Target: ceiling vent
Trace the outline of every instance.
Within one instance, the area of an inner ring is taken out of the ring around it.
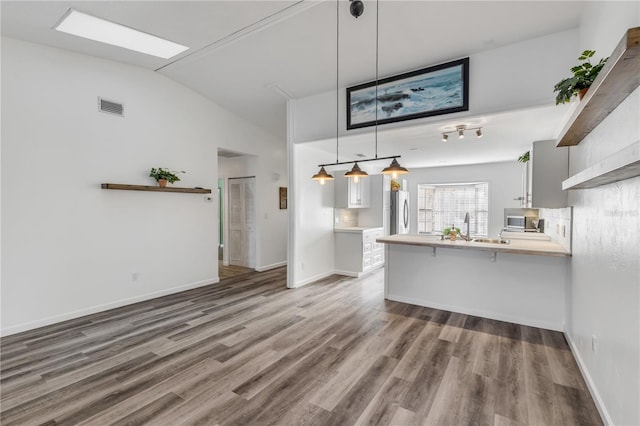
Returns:
[[[123,104],[117,102],[111,101],[98,97],[99,111],[102,112],[119,116],[123,117],[124,113],[124,109]]]

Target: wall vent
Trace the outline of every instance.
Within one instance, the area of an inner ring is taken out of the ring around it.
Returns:
[[[120,116],[123,117],[124,115],[124,108],[123,104],[117,102],[111,101],[98,97],[99,111],[102,112]]]

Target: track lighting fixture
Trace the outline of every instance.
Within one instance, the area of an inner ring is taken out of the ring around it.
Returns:
[[[442,132],[442,141],[447,142],[449,133],[457,133],[460,139],[464,138],[465,134],[465,131],[470,130],[475,130],[477,138],[482,138],[483,134],[482,127],[468,127],[464,125],[456,125],[454,130]]]

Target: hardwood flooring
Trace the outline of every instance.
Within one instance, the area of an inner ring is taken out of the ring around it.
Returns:
[[[225,266],[221,260],[219,260],[218,263],[219,278],[222,280],[240,275],[244,275],[256,271],[253,269],[240,266],[232,265]]]
[[[1,339],[1,425],[130,425],[137,424],[172,425],[472,425],[598,425],[602,422],[561,333],[383,300],[382,271],[360,279],[334,276],[296,290],[285,289],[285,269],[231,277],[216,284],[14,335]]]

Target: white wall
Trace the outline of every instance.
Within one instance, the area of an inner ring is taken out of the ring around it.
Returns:
[[[515,160],[511,162],[492,163],[473,165],[411,169],[410,173],[402,177],[408,181],[411,202],[410,233],[414,234],[418,233],[417,224],[417,184],[425,184],[461,183],[474,182],[489,182],[489,236],[494,237],[499,234],[504,225],[504,208],[518,208],[520,202],[514,200],[521,192],[522,165]],[[455,224],[464,232],[463,224]]]
[[[216,188],[217,175],[217,147],[248,151],[264,156],[259,174],[276,167],[286,176],[285,145],[199,95],[165,77],[143,69],[16,40],[2,38],[2,334],[9,334],[135,301],[217,281],[217,202],[205,202],[204,195],[101,190],[100,182],[154,184],[147,171],[158,166],[187,171],[179,186]],[[97,112],[97,96],[125,103],[125,118]],[[261,225],[263,261],[268,262],[277,226],[264,221]],[[259,216],[272,211],[259,205]],[[131,278],[134,272],[138,273],[137,282]]]
[[[380,126],[384,129],[420,124],[459,117],[483,115],[543,105],[554,104],[554,94],[552,90],[555,83],[564,77],[577,55],[577,43],[578,33],[577,29],[549,35],[470,55],[470,90],[469,111]],[[335,137],[336,125],[336,90],[296,100],[296,127],[294,137],[295,143],[315,141]],[[346,131],[346,90],[341,88],[338,105],[340,134],[344,136],[371,132],[371,128]]]
[[[318,172],[317,164],[334,161],[329,154],[304,144],[292,145],[295,183],[293,198],[296,207],[293,228],[293,265],[289,265],[289,270],[292,275],[291,286],[297,287],[327,276],[334,272],[334,182],[326,182],[324,186],[311,179],[312,175]]]
[[[640,425],[640,313],[640,217],[640,177],[590,189],[569,191],[569,202],[573,207],[573,252],[568,335],[574,350],[607,422],[620,425]],[[570,176],[640,139],[640,90],[637,89],[589,135],[578,146],[570,148]],[[628,28],[640,25],[640,8],[638,2],[588,2],[581,25],[580,50],[595,49],[597,58],[610,54]],[[598,337],[598,348],[596,354],[592,350],[592,334]]]

